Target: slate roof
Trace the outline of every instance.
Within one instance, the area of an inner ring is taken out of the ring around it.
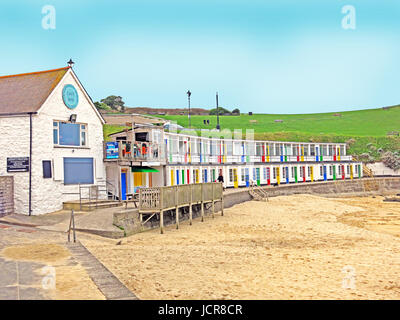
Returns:
[[[32,112],[37,112],[50,94],[66,73],[70,67],[64,67],[64,68],[28,73],[14,75],[2,76],[0,78],[0,115],[13,114],[22,114]]]

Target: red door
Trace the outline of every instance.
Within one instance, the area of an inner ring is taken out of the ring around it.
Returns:
[[[297,148],[297,161],[300,161],[300,157],[299,154],[300,154],[299,145]]]
[[[304,166],[302,167],[303,175],[303,182],[306,182],[306,171]]]
[[[333,147],[333,159],[335,162],[337,157],[336,156],[336,147]]]
[[[270,179],[270,168],[267,168],[267,184],[270,185],[271,184]]]
[[[344,165],[342,165],[342,177],[343,181],[345,178],[345,174]]]
[[[187,183],[191,183],[190,180],[190,172],[188,168],[187,170]]]

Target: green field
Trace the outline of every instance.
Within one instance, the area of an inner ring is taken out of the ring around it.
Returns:
[[[292,115],[284,114],[261,114],[233,116],[220,116],[220,124],[222,128],[227,128],[232,130],[236,128],[247,129],[254,129],[255,133],[274,132],[299,132],[309,134],[330,134],[350,136],[366,136],[381,137],[386,136],[389,131],[400,131],[400,106],[385,110],[381,108],[375,109],[334,113],[304,114],[296,114]],[[193,128],[215,128],[216,124],[216,116],[192,116],[191,120]],[[159,116],[166,119],[176,121],[180,126],[188,127],[188,120],[187,116]],[[207,126],[203,124],[203,119],[209,119],[211,124]],[[282,124],[273,120],[283,120]],[[341,116],[333,116],[338,113]]]
[[[220,116],[221,129],[242,129],[244,135],[246,129],[253,129],[255,133],[255,138],[261,140],[271,140],[303,142],[347,142],[349,146],[349,152],[354,155],[367,155],[374,160],[379,160],[381,155],[385,151],[400,151],[400,137],[388,134],[392,132],[400,132],[400,105],[386,109],[373,109],[332,113],[306,114],[254,114],[250,116],[246,114],[238,116]],[[192,127],[198,129],[212,129],[216,127],[217,116],[203,115],[205,116],[191,116]],[[187,115],[173,116],[157,116],[174,121],[184,127],[188,127],[188,119]],[[107,134],[121,129],[121,127],[107,128]],[[210,125],[204,125],[203,119],[210,119]],[[282,120],[282,122],[275,122],[275,120]]]

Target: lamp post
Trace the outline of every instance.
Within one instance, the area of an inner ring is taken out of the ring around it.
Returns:
[[[218,91],[216,94],[216,101],[217,117],[217,124],[216,129],[219,130],[220,130],[219,117],[219,110],[218,95]]]
[[[191,94],[190,90],[187,91],[188,99],[188,114],[189,128],[191,128],[191,124],[190,111],[190,100]]]

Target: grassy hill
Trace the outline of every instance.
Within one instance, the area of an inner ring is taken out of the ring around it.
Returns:
[[[400,106],[384,109],[374,109],[333,113],[305,114],[296,114],[292,115],[284,114],[260,114],[233,116],[220,116],[220,124],[222,128],[228,128],[232,130],[236,128],[247,129],[254,129],[256,133],[273,132],[298,132],[310,134],[328,134],[352,136],[366,136],[381,137],[386,136],[389,131],[400,131]],[[196,128],[215,128],[216,124],[216,116],[191,116],[192,126]],[[180,125],[188,127],[188,116],[170,115],[159,117],[175,121]],[[211,124],[207,126],[203,124],[203,119],[209,119]],[[283,122],[275,122],[275,120],[283,120]]]

